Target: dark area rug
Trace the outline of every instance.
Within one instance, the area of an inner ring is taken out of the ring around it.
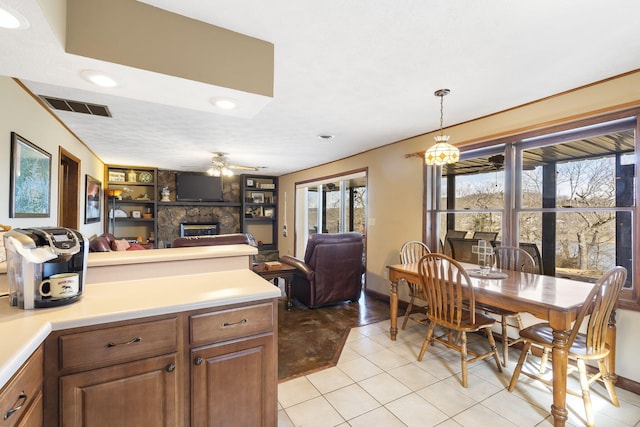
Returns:
[[[309,309],[300,303],[294,300],[294,306],[291,311],[287,311],[284,305],[284,298],[279,301],[278,314],[278,377],[280,381],[310,373],[336,364],[349,331],[353,327],[361,326],[389,319],[389,302],[367,296],[363,293],[358,303],[343,303],[319,308]]]

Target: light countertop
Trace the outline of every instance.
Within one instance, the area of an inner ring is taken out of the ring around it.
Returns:
[[[0,298],[0,334],[3,342],[0,348],[0,388],[4,385],[52,331],[186,311],[281,297],[280,289],[247,269],[205,273],[85,285],[81,299],[77,302],[67,306],[30,310],[25,310],[9,306],[7,297]]]

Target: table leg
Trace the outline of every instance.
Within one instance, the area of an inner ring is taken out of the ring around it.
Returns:
[[[610,350],[609,354],[605,360],[606,365],[609,372],[609,376],[615,385],[617,381],[617,376],[615,372],[616,341],[617,328],[616,327],[616,308],[611,313],[609,320],[607,331],[607,335],[606,342]]]
[[[292,310],[293,306],[292,297],[292,283],[293,279],[291,278],[286,277],[284,278],[285,282],[286,302],[286,308],[288,311]]]
[[[396,341],[397,331],[398,333],[397,324],[398,298],[398,284],[395,280],[391,282],[390,303],[390,336],[392,341]]]
[[[569,331],[560,330],[553,329],[553,336],[552,360],[553,372],[553,403],[551,407],[551,412],[554,418],[554,427],[564,427],[568,416],[568,412],[566,408],[567,367],[568,359],[568,341]]]

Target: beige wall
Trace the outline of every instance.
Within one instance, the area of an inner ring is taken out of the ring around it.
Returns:
[[[103,163],[14,80],[8,77],[0,76],[0,144],[0,192],[0,223],[14,227],[45,226],[58,226],[58,182],[59,146],[63,148],[81,160],[81,174],[80,231],[89,236],[102,233],[102,222],[84,225],[84,201],[85,173],[103,181]],[[51,216],[47,218],[9,218],[10,154],[10,132],[15,132],[52,155],[51,188]]]
[[[294,242],[294,183],[367,167],[369,204],[367,234],[367,289],[386,294],[390,293],[385,266],[399,261],[399,248],[405,240],[420,239],[422,234],[422,161],[415,157],[405,159],[405,154],[424,150],[433,144],[433,133],[400,142],[333,163],[280,177],[278,190],[288,194],[287,213],[289,233],[287,238],[279,236],[279,249],[281,254],[293,254]],[[495,136],[518,132],[544,124],[550,124],[587,117],[609,109],[640,105],[640,71],[611,80],[553,97],[505,112],[450,128],[447,132],[454,144],[460,145],[464,142],[488,139]],[[640,382],[640,368],[633,358],[640,352],[640,341],[633,339],[626,340],[620,343],[618,355],[618,374]],[[632,327],[640,327],[640,314],[625,311],[618,316],[626,322],[619,322],[619,337],[633,337]],[[280,198],[279,212],[284,212],[283,197]],[[279,227],[281,231],[283,217],[281,213]]]

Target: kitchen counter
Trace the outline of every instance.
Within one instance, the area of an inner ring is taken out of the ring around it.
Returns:
[[[0,388],[5,384],[30,355],[45,339],[51,331],[106,323],[205,308],[276,298],[281,296],[280,290],[248,269],[249,268],[223,271],[126,280],[86,285],[80,300],[68,306],[33,310],[24,310],[8,305],[7,297],[0,298],[0,333],[3,343],[0,347]]]
[[[232,270],[250,268],[251,262],[251,257],[258,253],[257,248],[247,245],[220,245],[209,246],[174,248],[128,251],[92,252],[88,254],[86,284],[109,282],[184,274],[203,273],[211,271]],[[5,262],[0,262],[0,295],[8,291],[7,267]]]

